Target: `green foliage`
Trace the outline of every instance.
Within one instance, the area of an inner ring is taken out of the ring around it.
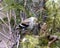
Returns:
[[[48,10],[53,11],[54,10],[58,10],[60,7],[60,0],[48,0],[46,3],[46,8],[47,6]],[[55,8],[54,9],[54,7],[55,7]]]
[[[46,9],[47,19],[46,21],[48,26],[48,33],[51,28],[53,30],[53,34],[58,35],[56,36],[60,36],[59,32],[60,32],[60,31],[55,31],[57,30],[55,29],[60,28],[60,0],[48,0],[45,5],[46,5]],[[16,14],[16,18],[17,16],[16,21],[17,24],[21,22],[20,17],[20,11],[24,11],[27,15],[28,17],[33,16],[35,15],[29,11],[31,10],[27,9],[29,7],[25,8],[23,3],[25,2],[23,0],[19,0],[19,2],[15,2],[18,0],[3,0],[3,3],[8,6],[4,7],[3,11],[7,11],[15,9],[14,10]],[[48,39],[47,41],[46,37],[42,37],[38,38],[32,35],[26,35],[22,40],[20,43],[20,47],[18,48],[50,48],[46,45],[48,44]],[[52,44],[51,48],[60,48],[60,42],[59,41],[57,42],[53,44]],[[10,22],[12,29],[15,23],[14,18],[14,17],[11,17],[11,18]],[[39,12],[38,12],[40,15],[38,19],[38,21],[41,21],[42,23],[42,17],[41,19],[42,15],[41,14],[43,13]],[[33,0],[29,0],[27,4],[30,4],[32,1]],[[6,22],[7,22],[7,18],[2,19]],[[0,24],[2,22],[0,19]],[[55,33],[54,34],[54,32],[55,32]],[[58,33],[57,34],[57,32],[58,32]]]
[[[55,31],[57,27],[60,28],[57,26],[60,26],[60,15],[59,17],[60,13],[60,8],[59,10],[60,6],[60,3],[59,5],[60,1],[60,0],[48,0],[46,3],[46,7],[48,11],[47,13],[48,15],[48,22],[47,20],[48,26],[50,23],[50,27],[51,25],[54,31],[52,32],[57,32]]]
[[[23,11],[26,12],[27,15],[28,15],[28,17],[34,15],[29,10],[27,10],[27,8],[24,7],[23,1],[20,1],[20,0],[18,1],[18,2],[16,2],[17,0],[4,0],[3,2],[6,3],[6,7],[4,7],[3,11],[11,10],[11,9],[14,9],[16,11],[16,13],[21,14],[18,12],[18,9],[20,12],[21,10]],[[20,1],[20,2],[19,1]],[[17,16],[18,16],[18,15]]]
[[[38,38],[37,38],[33,36],[26,35],[23,39],[21,43],[21,48],[36,48],[34,47],[40,48],[38,46],[39,42]]]
[[[22,47],[20,48],[50,48],[47,46],[48,40],[44,37],[40,38],[40,39],[32,35],[26,35],[22,40],[22,42],[20,42],[20,47],[18,48]]]

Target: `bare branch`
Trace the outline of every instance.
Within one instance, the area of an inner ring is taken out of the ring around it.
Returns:
[[[12,33],[11,30],[10,20],[8,11],[7,10],[7,14],[8,22],[9,26],[8,26],[9,28],[10,38]]]
[[[8,27],[7,23],[5,23],[5,22],[0,16],[1,21]]]
[[[13,10],[12,13],[13,11],[12,16],[14,16],[15,26],[16,24],[16,14],[14,8]]]
[[[7,36],[1,32],[0,33],[0,34],[4,36],[5,38],[9,39],[11,38]]]
[[[24,7],[26,7],[27,1],[28,0],[24,0]]]

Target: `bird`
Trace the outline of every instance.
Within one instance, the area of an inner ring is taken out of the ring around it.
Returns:
[[[36,17],[31,17],[26,19],[20,23],[19,24],[17,28],[23,29],[23,30],[28,28],[28,29],[32,30],[35,25],[37,25],[37,21],[38,21]]]

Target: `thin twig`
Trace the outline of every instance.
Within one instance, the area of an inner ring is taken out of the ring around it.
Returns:
[[[2,12],[0,12],[0,14],[1,14],[6,17],[6,15]]]
[[[3,26],[2,28],[3,32],[6,33],[5,29],[4,28]]]
[[[24,7],[26,7],[27,1],[28,0],[24,0]]]
[[[5,23],[5,22],[0,16],[1,21],[8,27],[7,23]]]
[[[16,26],[16,14],[13,8],[13,13],[15,24]]]
[[[1,32],[0,33],[0,34],[4,36],[5,38],[10,39],[10,38]]]
[[[11,29],[10,20],[8,10],[7,13],[7,15],[9,27],[10,36],[12,34]]]
[[[7,44],[5,43],[4,43],[6,47],[7,48],[8,48]],[[5,42],[4,39],[3,42]]]

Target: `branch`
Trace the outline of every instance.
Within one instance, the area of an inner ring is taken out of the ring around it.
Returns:
[[[0,34],[4,36],[5,38],[10,39],[10,38],[1,32],[0,33]]]
[[[2,18],[0,16],[1,21],[8,27],[8,26]]]
[[[8,23],[9,27],[8,25],[9,28],[10,38],[12,33],[11,30],[10,20],[8,10],[7,13]]]
[[[13,8],[13,15],[11,16],[14,16],[15,26],[16,24],[16,14]]]
[[[24,0],[24,7],[26,7],[27,1],[28,0]]]

